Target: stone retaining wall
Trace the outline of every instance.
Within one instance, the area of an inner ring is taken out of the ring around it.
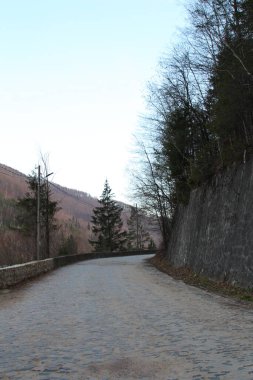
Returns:
[[[175,267],[188,266],[196,272],[217,280],[226,281],[240,286],[253,288],[253,158],[244,164],[236,165],[217,175],[208,183],[193,191],[192,191],[188,205],[179,207],[176,213],[168,248],[167,258]]]
[[[56,257],[44,260],[30,262],[2,268],[0,268],[0,289],[4,289],[22,282],[26,280],[60,267],[66,265],[81,261],[102,258],[137,255],[152,254],[156,251],[132,251],[130,252],[122,252],[90,253]]]
[[[36,276],[54,269],[54,259],[46,259],[48,260],[34,261],[23,264],[16,265],[8,267],[0,268],[0,289],[4,289]]]

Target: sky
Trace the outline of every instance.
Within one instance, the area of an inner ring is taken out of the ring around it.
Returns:
[[[135,132],[140,123],[140,117],[145,111],[145,95],[148,83],[156,74],[160,57],[176,43],[186,18],[181,0],[0,0],[0,116],[1,134],[0,163],[10,166],[28,175],[39,163],[41,154],[49,157],[49,170],[54,173],[51,180],[61,185],[86,192],[96,197],[101,196],[106,178],[117,200],[128,202],[129,178],[128,170],[133,150]]]

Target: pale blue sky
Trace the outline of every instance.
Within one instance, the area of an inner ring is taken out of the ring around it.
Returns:
[[[160,57],[176,42],[179,32],[185,21],[185,11],[180,1],[175,0],[9,0],[0,0],[0,108],[1,138],[0,163],[14,167],[28,175],[38,162],[40,151],[49,154],[50,170],[54,172],[54,181],[64,186],[88,192],[94,196],[100,196],[106,177],[117,199],[127,202],[127,189],[128,181],[126,169],[131,153],[134,133],[139,123],[139,116],[144,112],[144,95],[147,82],[155,75]]]

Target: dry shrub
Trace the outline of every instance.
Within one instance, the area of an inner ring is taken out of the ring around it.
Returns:
[[[28,236],[21,232],[21,231],[4,228],[0,230],[0,266],[5,266],[23,263],[36,260],[36,241],[35,237]],[[51,231],[50,238],[50,257],[58,256],[61,248],[68,238],[72,235],[76,243],[77,248],[75,254],[79,253],[90,252],[91,250],[88,240],[87,225],[79,225],[75,229],[71,224],[67,223],[54,231]],[[41,241],[40,258],[42,259],[47,258],[46,255],[45,243],[41,232]]]
[[[30,237],[26,236],[19,231],[15,230],[9,230],[0,230],[0,266],[18,264],[34,260],[36,256],[35,243],[34,239]]]

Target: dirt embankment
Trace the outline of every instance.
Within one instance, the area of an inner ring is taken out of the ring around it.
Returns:
[[[244,289],[237,286],[234,286],[226,282],[215,281],[204,276],[199,275],[193,272],[190,268],[186,267],[173,267],[168,261],[165,256],[165,252],[159,252],[153,257],[146,260],[153,265],[159,270],[167,274],[177,280],[181,280],[187,284],[201,288],[221,295],[226,296],[232,297],[240,300],[249,302],[253,306],[253,289]]]

